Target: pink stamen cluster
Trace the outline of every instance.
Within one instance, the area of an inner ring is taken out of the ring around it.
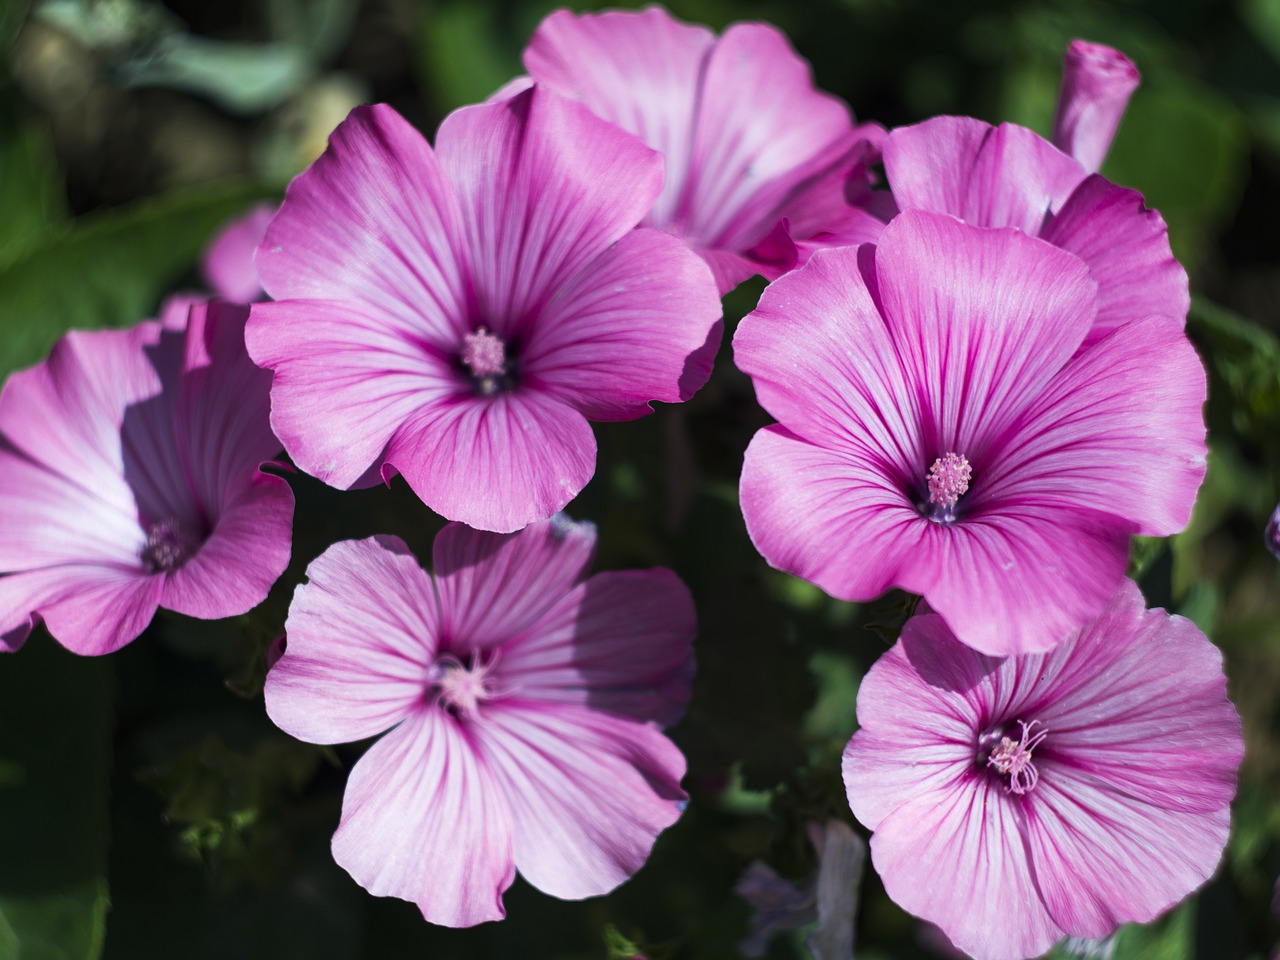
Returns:
[[[928,473],[927,480],[931,503],[946,506],[954,505],[968,489],[971,476],[971,466],[965,457],[949,451],[942,457],[935,460]]]
[[[446,657],[437,662],[437,674],[434,681],[440,705],[459,715],[473,719],[478,715],[480,704],[495,697],[495,692],[487,678],[494,664],[477,661],[469,667],[450,657]]]
[[[506,373],[505,352],[505,345],[502,339],[489,332],[485,327],[481,326],[476,330],[464,336],[463,362],[477,378],[486,378]]]
[[[1021,739],[1016,743],[1009,737],[1002,737],[1000,742],[992,752],[987,762],[988,767],[994,767],[1000,774],[1010,776],[1005,792],[1023,795],[1034,789],[1038,781],[1038,772],[1032,762],[1032,752],[1047,736],[1048,731],[1043,729],[1033,734],[1031,729],[1040,722],[1034,720],[1029,723],[1018,721],[1022,729]]]

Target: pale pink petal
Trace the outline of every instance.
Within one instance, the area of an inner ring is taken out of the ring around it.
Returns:
[[[92,562],[103,565],[125,567],[138,564],[145,537],[139,525],[136,506],[126,486],[110,475],[98,476],[86,468],[73,477],[62,475],[10,448],[0,436],[0,476],[4,477],[3,503],[0,512],[0,571],[25,570],[57,565]]]
[[[236,484],[234,497],[221,502],[213,530],[190,558],[166,577],[161,603],[167,609],[203,619],[216,619],[246,613],[263,600],[289,563],[294,499],[289,485],[283,478],[246,467]]]
[[[469,279],[459,205],[426,140],[388,105],[358,106],[331,136],[327,151],[291,183],[257,257],[257,267],[266,290],[275,299],[360,300],[371,314],[393,320],[406,337],[450,344],[459,334],[455,327],[467,314]]]
[[[651,413],[650,401],[679,402],[706,383],[719,339],[720,300],[706,265],[679,239],[655,230],[636,229],[597,258],[560,290],[540,317],[520,358],[522,383],[565,401],[590,420],[625,420]]]
[[[819,184],[835,170],[852,166],[857,138],[848,108],[840,99],[815,89],[808,64],[796,54],[782,33],[768,24],[740,23],[731,25],[707,55],[688,176],[675,224],[676,230],[697,246],[743,250],[763,239],[810,184]],[[820,191],[833,205],[828,216],[837,220],[848,206],[843,197]]]
[[[1110,513],[1137,522],[1136,533],[1162,537],[1184,529],[1206,468],[1205,430],[1202,409],[1207,394],[1204,367],[1177,322],[1159,316],[1125,325],[1093,347],[1079,354],[1025,413],[984,480],[983,497],[998,500],[1023,497]]]
[[[1013,227],[1036,236],[1047,214],[1058,210],[1088,173],[1079,164],[1028,129],[1006,123],[997,128],[967,117],[937,117],[919,124],[894,129],[885,140],[883,151],[886,174],[899,208],[949,213],[977,226]]]
[[[334,544],[307,568],[309,582],[297,587],[286,624],[287,648],[266,678],[265,695],[268,715],[285,731],[308,742],[331,743],[357,740],[384,731],[416,710],[428,691],[430,671],[440,637],[439,612],[432,582],[399,538],[385,536]]]
[[[760,404],[792,432],[816,443],[860,454],[874,461],[904,486],[915,482],[927,467],[916,391],[908,387],[896,346],[868,286],[875,283],[874,252],[870,247],[819,252],[804,267],[767,286],[756,310],[741,321],[734,338],[735,366],[751,376]]]
[[[485,531],[512,532],[558,511],[576,496],[595,472],[596,441],[587,420],[572,407],[546,395],[520,389],[490,397],[464,396],[437,402],[400,428],[387,450],[386,461],[400,471],[418,496],[435,512]]]
[[[605,894],[632,876],[643,865],[658,834],[678,819],[684,794],[678,785],[686,769],[681,752],[652,726],[582,707],[512,699],[486,713],[487,722],[474,729],[477,746],[509,802],[513,826],[515,862],[521,874],[538,889],[565,900]]]
[[[1040,237],[1084,259],[1099,287],[1098,318],[1084,345],[1089,345],[1124,323],[1153,315],[1167,316],[1183,324],[1190,306],[1187,274],[1171,253],[1166,224],[1158,212],[1147,208],[1139,192],[1119,187],[1096,175],[1086,179],[1045,226]]]
[[[465,642],[468,649],[486,650],[507,642],[511,637],[529,628],[585,577],[595,555],[596,529],[589,523],[576,523],[562,515],[533,523],[511,536],[478,531],[460,523],[448,524],[434,540],[432,568],[440,601],[443,635]]]
[[[1054,122],[1053,143],[1076,159],[1088,172],[1096,172],[1102,165],[1131,96],[1140,81],[1140,75],[1132,61],[1117,49],[1077,39],[1070,43],[1063,57],[1063,78]]]
[[[1102,611],[1124,576],[1132,524],[1111,515],[1084,508],[1009,497],[989,512],[977,511],[949,525],[924,521],[919,544],[903,564],[895,585],[924,596],[962,642],[994,657],[1046,650],[1061,642],[1070,632]]]
[[[563,594],[540,620],[504,644],[494,675],[499,686],[520,697],[545,702],[566,703],[668,725],[677,721],[689,699],[693,670],[691,642],[696,631],[696,617],[690,591],[671,570],[601,572]]]
[[[696,113],[704,60],[717,38],[705,27],[679,22],[659,7],[650,7],[643,10],[576,14],[563,9],[550,14],[538,27],[524,53],[524,64],[535,80],[585,104],[592,112],[637,136],[663,155],[666,173],[663,190],[644,222],[669,230],[675,223],[692,152]]]
[[[871,840],[872,859],[889,896],[906,911],[940,925],[954,945],[978,960],[1022,960],[1044,953],[1064,934],[1041,901],[1037,876],[1022,838],[1019,809],[996,780],[976,775],[972,762],[956,765],[953,779],[922,792],[887,815],[877,826]],[[859,783],[855,769],[852,785],[846,760],[846,786],[852,793]]]
[[[861,456],[809,444],[778,425],[758,432],[747,449],[741,477],[740,501],[747,530],[756,548],[772,566],[809,580],[841,600],[869,600],[901,581],[904,570],[912,567],[911,554],[922,550],[932,522],[924,518],[901,490]]]
[[[136,638],[149,624],[159,604],[163,582],[162,576],[147,574],[139,570],[82,564],[54,567],[0,576],[0,644],[12,649],[21,644],[37,618],[43,620],[49,632],[63,647],[82,655],[100,655],[113,652]]]
[[[452,369],[443,352],[423,343],[371,306],[355,302],[292,301],[253,305],[246,331],[247,350],[257,363],[274,371],[271,392],[271,426],[296,464],[306,472],[342,489],[352,487],[377,463],[400,424],[437,398],[465,390],[462,374]]]
[[[477,754],[471,738],[452,717],[437,709],[418,710],[370,748],[351,771],[344,794],[341,823],[331,842],[334,858],[360,885],[376,896],[392,896],[415,902],[429,922],[461,928],[504,917],[501,894],[514,880],[512,818],[496,781]],[[289,650],[281,664],[293,653],[293,635],[289,638]]]
[[[253,258],[266,233],[267,227],[277,210],[274,206],[266,203],[257,205],[219,230],[210,243],[202,257],[201,270],[207,285],[221,298],[238,303],[247,303],[261,298],[264,291]]]
[[[933,458],[954,450],[973,465],[975,486],[981,483],[994,444],[1017,423],[1026,405],[1040,393],[1081,344],[1096,316],[1096,286],[1082,260],[1015,230],[975,230],[947,216],[908,209],[887,226],[876,249],[876,269],[883,312],[901,356],[908,380],[922,397],[922,443],[929,456],[918,467],[920,483]]]
[[[636,138],[592,114],[586,107],[536,86],[504,102],[463,108],[447,116],[436,137],[437,156],[462,207],[474,286],[470,313],[507,341],[520,338],[528,324],[559,289],[589,263],[636,226],[657,197],[662,185],[662,158]]]

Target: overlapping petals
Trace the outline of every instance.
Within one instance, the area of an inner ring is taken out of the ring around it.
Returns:
[[[13,376],[0,395],[0,470],[7,480],[0,498],[0,636],[8,649],[20,644],[38,618],[64,646],[84,654],[109,653],[138,636],[160,606],[208,620],[243,613],[261,601],[288,562],[293,499],[286,481],[258,469],[281,448],[267,422],[269,376],[249,362],[242,340],[247,310],[227,304],[196,304],[184,312],[166,311],[165,322],[147,321],[130,330],[69,334],[56,344],[47,362]]]
[[[1110,183],[1028,129],[1008,123],[995,127],[969,117],[939,117],[892,131],[883,143],[884,169],[898,207],[947,213],[979,226],[1014,227],[1080,256],[1099,286],[1097,317],[1085,343],[1095,342],[1124,322],[1159,314],[1184,323],[1190,302],[1187,275],[1172,255],[1163,218],[1145,206],[1139,193]]]
[[[353,769],[333,847],[336,860],[371,892],[415,901],[429,921],[461,927],[503,917],[501,896],[518,870],[535,886],[561,898],[579,898],[606,893],[640,869],[657,835],[679,816],[684,759],[655,726],[676,719],[688,696],[694,614],[688,591],[669,570],[586,575],[596,543],[593,528],[557,517],[505,537],[451,524],[436,537],[433,576],[421,570],[402,542],[392,536],[336,544],[311,565],[289,611],[287,649],[267,675],[267,712],[281,728],[304,739],[325,743],[358,739],[390,729]]]
[[[551,92],[533,87],[505,101],[459,110],[442,123],[435,150],[389,107],[358,108],[334,133],[328,151],[292,185],[258,255],[265,288],[278,302],[254,306],[246,339],[253,359],[274,372],[272,421],[295,462],[306,471],[341,489],[397,470],[433,510],[481,529],[511,531],[551,515],[576,495],[594,473],[595,447],[587,419],[629,419],[648,413],[650,401],[677,402],[691,396],[711,372],[705,349],[720,314],[708,268],[679,243],[654,231],[633,230],[662,190],[662,160],[638,140]],[[483,363],[470,353],[478,343],[488,352]]]
[[[963,641],[993,655],[1046,649],[1100,611],[1122,579],[1131,533],[1169,534],[1185,526],[1204,468],[1204,369],[1174,319],[1156,317],[1124,325],[1092,346],[1080,348],[1094,321],[1097,288],[1082,260],[1015,230],[984,230],[944,216],[908,211],[888,225],[878,246],[820,252],[803,268],[771,285],[735,337],[735,361],[753,378],[760,403],[781,422],[757,434],[746,454],[740,496],[749,534],[766,559],[844,599],[867,600],[894,585],[923,595]],[[968,472],[959,495],[939,501],[931,477],[947,457]]]
[[[558,10],[541,23],[524,54],[524,62],[533,80],[584,102],[594,113],[637,135],[666,158],[667,179],[662,194],[644,222],[684,237],[713,267],[722,294],[756,272],[778,277],[824,241],[854,243],[874,239],[884,222],[868,212],[864,147],[879,140],[879,127],[855,128],[846,105],[814,88],[809,68],[775,27],[757,23],[734,23],[718,39],[706,28],[676,21],[663,9],[651,7],[641,11],[584,14]]]
[[[1103,937],[1125,922],[1150,920],[1209,879],[1225,846],[1237,767],[1243,754],[1240,721],[1226,697],[1221,655],[1188,620],[1145,608],[1139,589],[1126,579],[1099,617],[1046,654],[990,659],[958,642],[940,617],[926,614],[908,622],[897,645],[870,670],[859,689],[857,732],[845,751],[844,778],[853,813],[873,831],[871,854],[888,892],[905,909],[939,925],[957,946],[981,960],[1038,956],[1062,936]],[[1015,783],[998,765],[1023,734],[1023,723],[1043,735],[1018,763],[1032,763],[1037,776]]]

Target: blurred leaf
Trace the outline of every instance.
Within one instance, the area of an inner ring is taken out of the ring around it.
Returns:
[[[152,49],[162,38],[181,30],[181,22],[160,4],[128,0],[44,0],[35,8],[34,15],[70,36],[86,48],[104,51],[109,55],[124,56]]]
[[[1228,219],[1240,201],[1247,175],[1249,145],[1246,122],[1240,111],[1219,93],[1187,76],[1169,73],[1151,77],[1133,96],[1103,171],[1108,178],[1141,191],[1148,205],[1160,211],[1167,223],[1173,252],[1190,270],[1213,232]]]
[[[1280,60],[1280,5],[1271,0],[1242,0],[1239,7],[1240,16],[1250,28],[1254,37],[1264,45],[1276,60]]]
[[[262,113],[280,104],[297,92],[314,73],[313,65],[306,49],[292,43],[239,43],[211,40],[187,34],[173,34],[144,56],[118,64],[115,70],[118,79],[127,87],[161,86],[203,95],[228,111],[243,114]]]
[[[1115,939],[1115,949],[1111,960],[1191,960],[1195,956],[1194,945],[1194,931],[1195,901],[1192,897],[1174,911],[1151,923],[1143,925],[1131,924],[1122,927]]]
[[[30,0],[4,0],[0,5],[0,56],[7,57],[22,26],[25,21]]]
[[[268,0],[266,7],[271,37],[304,47],[312,64],[318,64],[336,53],[347,38],[356,13],[357,3],[352,0]]]
[[[1258,442],[1274,443],[1280,431],[1280,342],[1273,334],[1247,319],[1199,296],[1193,301],[1187,328],[1206,356],[1213,378],[1210,394],[1211,429],[1229,430],[1245,435]],[[1230,415],[1215,423],[1213,415],[1222,411]],[[1223,397],[1218,387],[1225,387],[1228,395]]]
[[[107,659],[80,658],[66,652],[40,632],[17,654],[6,656],[0,666],[0,726],[4,739],[0,751],[0,822],[6,825],[0,833],[0,955],[8,960],[94,960],[101,954],[108,901],[106,874],[109,770],[111,753],[111,665]]]
[[[463,105],[482,101],[522,70],[517,56],[507,50],[499,43],[496,28],[498,12],[493,4],[484,0],[467,0],[467,2],[447,2],[431,5],[422,16],[419,38],[421,68],[428,87],[434,95],[438,107],[444,112]]]
[[[66,220],[66,207],[63,191],[51,145],[43,129],[34,124],[20,126],[7,124],[0,119],[0,210],[4,210],[4,225],[0,235],[0,268],[13,261],[19,254],[38,243],[49,228]]]
[[[59,336],[70,328],[126,327],[155,312],[160,300],[190,269],[213,229],[265,193],[256,184],[238,184],[174,193],[76,221],[71,227],[31,250],[0,271],[0,302],[5,306],[0,321],[0,377],[40,360]]]

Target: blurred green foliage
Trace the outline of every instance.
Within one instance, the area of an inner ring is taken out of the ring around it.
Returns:
[[[440,524],[404,486],[340,494],[302,475],[291,478],[298,500],[293,562],[269,600],[246,617],[211,625],[163,614],[143,638],[105,661],[76,660],[39,634],[0,674],[0,960],[260,960],[381,960],[388,957],[715,960],[736,957],[749,915],[732,884],[754,858],[795,879],[814,869],[806,825],[833,816],[851,822],[838,770],[862,675],[895,638],[914,601],[896,594],[863,606],[835,602],[816,588],[768,569],[749,544],[735,498],[743,449],[765,417],[731,359],[727,340],[764,285],[753,281],[726,298],[727,337],[710,384],[689,403],[631,424],[598,424],[598,474],[570,511],[600,526],[600,568],[671,565],[694,590],[701,626],[693,702],[672,736],[688,756],[690,807],[633,881],[605,899],[562,904],[518,882],[507,895],[508,920],[464,932],[428,927],[411,904],[368,897],[333,863],[328,851],[346,776],[362,745],[324,751],[284,739],[266,719],[260,698],[264,645],[281,631],[290,594],[308,562],[336,539],[395,531],[424,557]],[[1063,46],[1076,35],[1122,47],[1145,73],[1103,173],[1139,189],[1164,216],[1197,295],[1188,328],[1209,372],[1210,470],[1189,529],[1170,541],[1136,540],[1130,568],[1151,602],[1194,618],[1222,647],[1249,745],[1225,867],[1203,892],[1153,926],[1124,928],[1108,946],[1115,960],[1261,959],[1280,938],[1270,902],[1280,865],[1280,567],[1262,548],[1261,528],[1280,491],[1280,11],[1272,0],[978,0],[960,5],[921,0],[679,0],[672,12],[719,28],[736,19],[767,19],[785,29],[823,87],[847,99],[861,119],[896,125],[951,111],[1049,130]],[[275,0],[268,3],[124,0],[9,2],[0,16],[0,376],[36,361],[67,328],[120,327],[154,313],[168,292],[199,286],[196,258],[214,228],[255,199],[278,196],[284,182],[322,149],[326,133],[361,96],[389,101],[428,133],[449,109],[481,99],[521,70],[520,52],[537,22],[557,4],[539,0]],[[938,957],[939,940],[893,905],[870,870],[864,880],[857,941],[862,958]],[[801,934],[772,941],[772,960],[803,958]]]

